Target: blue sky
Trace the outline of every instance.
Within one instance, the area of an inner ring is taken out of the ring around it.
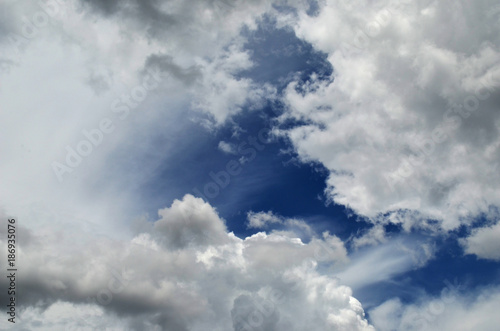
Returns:
[[[2,2],[0,66],[1,143],[2,220],[17,219],[19,266],[15,322],[3,317],[0,328],[16,330],[262,330],[496,330],[500,322],[494,308],[500,303],[499,186],[500,146],[500,71],[499,6],[495,1],[471,2],[405,1],[199,1],[77,0],[67,1],[51,0],[44,5],[18,1]],[[4,225],[0,240],[5,247],[7,235]]]

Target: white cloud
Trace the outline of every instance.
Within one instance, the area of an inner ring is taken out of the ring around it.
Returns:
[[[354,248],[357,248],[368,245],[375,245],[381,243],[385,243],[387,240],[385,229],[380,225],[375,225],[364,233],[362,236],[353,238],[352,240]]]
[[[263,229],[267,227],[271,224],[281,224],[284,222],[283,218],[277,215],[273,214],[273,212],[272,211],[264,212],[260,212],[256,213],[251,211],[247,214],[248,223],[248,227],[251,228],[258,228]]]
[[[218,145],[219,150],[223,151],[224,153],[231,154],[237,154],[237,148],[234,144],[223,141],[220,141]]]
[[[450,331],[454,330],[473,331],[477,330],[486,331],[496,331],[500,322],[496,309],[500,303],[500,290],[497,286],[481,290],[474,293],[461,293],[452,288],[446,288],[439,297],[422,297],[417,304],[404,304],[398,299],[391,299],[370,311],[370,317],[378,331],[406,330],[413,330],[426,331],[437,330]]]
[[[485,259],[500,260],[500,223],[498,223],[490,227],[486,227],[474,230],[470,236],[466,238],[461,241],[462,246],[464,247],[465,253],[470,254],[474,254],[481,258]]]
[[[199,246],[220,245],[228,242],[225,224],[218,216],[214,209],[207,203],[190,195],[186,195],[182,201],[176,200],[170,208],[166,208],[159,211],[160,219],[154,225],[155,231],[164,240],[168,247],[176,249],[191,246]]]
[[[285,99],[289,107],[288,117],[304,120],[306,124],[285,131],[303,161],[319,161],[330,170],[327,193],[336,203],[344,205],[373,220],[388,222],[387,213],[414,211],[414,218],[395,217],[408,228],[430,218],[439,220],[442,228],[448,230],[470,222],[471,217],[487,212],[490,205],[500,205],[498,168],[500,157],[500,118],[497,110],[500,105],[500,37],[497,33],[500,23],[497,15],[487,15],[496,1],[475,2],[457,1],[451,5],[438,1],[380,1],[368,4],[360,1],[323,1],[317,16],[309,16],[304,13],[288,20],[299,37],[311,43],[318,50],[325,52],[334,69],[331,82],[313,80],[301,88],[295,83],[290,84],[286,92]]]
[[[402,236],[387,240],[385,243],[378,244],[377,246],[361,248],[357,251],[349,255],[349,263],[340,267],[335,270],[335,276],[339,278],[343,284],[345,284],[356,290],[362,289],[364,287],[388,280],[396,276],[411,270],[419,268],[426,264],[434,255],[434,250],[432,246],[417,238]]]
[[[239,72],[250,67],[251,63],[248,53],[240,50],[236,47],[232,47],[226,54],[223,54],[209,63],[203,63],[203,81],[197,94],[197,100],[193,104],[195,108],[205,111],[213,116],[217,123],[222,123],[229,117],[241,111],[242,107],[253,98],[257,102],[258,93],[251,93],[251,89],[260,89],[260,87],[254,86],[251,80],[246,78],[242,78],[238,79],[233,76]]]
[[[34,307],[29,307],[22,311],[19,316],[24,322],[19,321],[15,324],[21,324],[27,329],[41,331],[59,330],[70,331],[83,331],[99,329],[103,329],[112,331],[127,330],[131,330],[127,326],[127,319],[121,318],[117,316],[111,316],[101,307],[89,304],[77,304],[66,302],[56,302],[45,310]],[[161,329],[157,328],[155,329],[151,324],[147,324],[146,329],[151,330],[160,331]],[[11,326],[2,321],[0,325],[7,328]]]
[[[280,226],[278,230],[241,239],[229,232],[213,207],[189,195],[159,212],[161,218],[152,224],[141,223],[142,232],[129,239],[125,225],[139,209],[138,202],[113,179],[127,184],[135,175],[114,170],[118,162],[110,162],[110,153],[148,140],[134,133],[182,130],[175,120],[166,121],[193,107],[207,113],[215,124],[220,124],[246,106],[260,107],[264,99],[276,95],[274,89],[237,76],[253,65],[239,33],[243,25],[253,29],[257,18],[272,8],[268,1],[240,1],[230,4],[201,1],[130,1],[130,7],[119,1],[77,1],[19,49],[4,37],[5,30],[23,34],[23,16],[30,18],[41,10],[33,3],[1,4],[2,71],[0,129],[7,139],[0,140],[3,161],[0,167],[3,209],[19,218],[23,244],[19,252],[23,267],[22,312],[27,329],[110,328],[122,329],[229,330],[252,324],[253,329],[277,330],[306,329],[372,330],[350,288],[320,272],[322,266],[346,262],[347,252],[340,238],[326,233],[319,239],[305,222],[262,212],[249,216],[250,227]],[[333,199],[367,216],[405,208],[444,220],[445,229],[458,226],[457,217],[477,213],[499,201],[494,165],[498,163],[498,117],[493,111],[498,104],[498,42],[496,16],[482,17],[488,6],[460,3],[454,6],[449,32],[440,27],[449,7],[433,1],[425,8],[419,3],[400,10],[365,49],[351,57],[339,53],[343,42],[352,42],[356,28],[381,11],[377,9],[344,11],[327,2],[317,17],[300,16],[294,26],[298,35],[328,53],[335,70],[335,82],[328,84],[313,80],[304,96],[289,86],[286,96],[291,116],[312,124],[286,132],[304,160],[318,160],[330,168],[329,191]],[[416,141],[431,136],[443,117],[435,114],[447,103],[468,101],[468,95],[477,95],[481,109],[467,118],[455,117],[463,122],[445,143],[438,145],[406,181],[387,181]],[[354,258],[354,265],[338,273],[356,287],[383,280],[422,263],[432,250],[415,251],[413,246],[397,256],[388,244],[370,255]],[[64,183],[58,182],[50,163],[66,159],[66,147],[78,145],[87,131],[109,116],[117,127]],[[123,123],[111,109],[114,101],[140,86],[148,69],[156,66],[168,73],[161,86],[136,108],[128,105],[129,120]],[[479,255],[493,254],[489,236],[479,230],[468,241],[468,250]],[[378,229],[355,241],[357,246],[384,241]],[[409,212],[388,218],[407,227],[419,220]],[[169,157],[168,151],[147,164],[149,168]],[[476,238],[488,249],[479,251]],[[378,274],[371,278],[367,268]],[[460,29],[464,22],[471,29]],[[475,91],[482,83],[486,89]],[[475,25],[480,18],[485,25]]]
[[[245,40],[239,36],[243,27],[255,30],[257,18],[272,9],[270,1],[195,1],[188,6],[182,1],[178,0],[160,4],[156,1],[134,1],[132,6],[124,6],[116,0],[105,6],[99,1],[82,1],[82,7],[94,14],[100,14],[106,22],[114,22],[119,19],[125,27],[121,32],[129,38],[138,38],[147,40],[149,46],[143,47],[132,46],[129,41],[127,52],[139,53],[141,49],[149,52],[148,56],[168,57],[181,68],[195,68],[199,75],[193,85],[183,91],[193,97],[192,107],[205,112],[211,117],[215,125],[221,124],[229,117],[239,112],[244,105],[261,104],[261,99],[273,93],[272,89],[255,85],[250,79],[235,77],[239,73],[253,66],[249,53],[242,50]]]
[[[249,211],[247,214],[247,227],[250,229],[273,229],[274,233],[280,234],[285,236],[298,237],[306,241],[312,240],[316,233],[314,229],[304,220],[296,218],[288,218],[276,214],[271,211],[263,212],[264,211],[258,212]],[[323,233],[323,237],[326,241],[330,238],[337,242],[338,238],[330,235],[328,231]],[[336,247],[336,244],[332,245]],[[342,250],[346,250],[343,247]]]
[[[32,330],[82,326],[82,319],[93,325],[135,330],[152,329],[185,330],[239,330],[248,324],[252,330],[276,330],[305,329],[373,330],[364,317],[363,309],[348,287],[340,285],[336,279],[318,273],[318,264],[345,261],[346,251],[342,242],[336,237],[325,234],[323,239],[315,238],[306,244],[299,239],[279,232],[258,233],[243,240],[228,232],[215,210],[201,199],[188,195],[181,200],[177,200],[169,207],[159,211],[160,219],[152,224],[144,224],[145,231],[130,239],[116,240],[103,237],[94,239],[92,233],[80,232],[78,242],[63,228],[57,233],[49,229],[35,233],[27,230],[19,257],[23,264],[23,291],[18,295],[23,325]],[[82,308],[82,312],[75,315],[74,310]],[[1,280],[0,285],[5,286],[7,280]]]

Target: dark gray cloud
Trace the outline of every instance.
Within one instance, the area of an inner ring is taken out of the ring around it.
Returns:
[[[177,80],[183,83],[188,86],[190,86],[200,80],[202,76],[201,67],[193,65],[187,68],[184,68],[174,63],[174,60],[172,56],[159,54],[151,54],[147,59],[145,65],[145,70],[151,69],[154,70],[159,70],[166,75],[170,74],[172,76]]]

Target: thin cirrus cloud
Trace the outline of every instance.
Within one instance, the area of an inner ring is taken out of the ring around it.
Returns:
[[[252,87],[248,81],[233,78],[232,73],[250,65],[248,61],[242,64],[245,52],[239,50],[238,43],[229,52],[217,51],[238,34],[238,27],[250,18],[235,19],[231,30],[227,27],[216,39],[193,34],[199,40],[210,41],[210,47],[204,47],[194,40],[183,36],[186,32],[179,22],[169,27],[168,43],[152,29],[145,35],[140,22],[153,25],[158,23],[151,9],[152,1],[137,7],[138,12],[129,12],[117,2],[113,5],[101,6],[100,2],[58,1],[53,0],[44,6],[10,2],[2,4],[6,11],[12,13],[8,23],[14,27],[2,41],[5,47],[2,58],[8,64],[2,84],[3,107],[10,115],[1,121],[4,135],[21,137],[19,146],[9,144],[4,139],[2,148],[6,162],[2,164],[2,181],[9,192],[5,201],[10,213],[21,216],[24,212],[20,205],[42,202],[57,208],[62,196],[73,195],[95,196],[107,191],[105,199],[120,199],[114,190],[121,184],[109,182],[110,176],[102,177],[110,167],[123,171],[109,156],[111,151],[151,142],[139,132],[162,132],[173,126],[178,130],[175,116],[191,108],[209,112],[211,125],[223,120],[246,101],[246,91]],[[159,70],[164,75],[160,85],[145,96],[139,90],[150,70]],[[84,133],[100,129],[103,119],[109,129],[99,143],[93,144]],[[180,1],[177,6],[172,6],[178,15],[197,15],[205,4],[200,2],[196,8],[183,6]],[[206,25],[217,31],[220,22],[211,17],[200,23],[200,31],[210,32],[201,27]],[[115,201],[106,205],[116,205],[117,216],[130,202]],[[115,21],[122,13],[127,24],[121,27]],[[106,190],[94,191],[95,182],[107,186]],[[254,15],[252,10],[239,11],[233,15]],[[169,158],[167,154],[151,161],[151,165]],[[85,203],[74,207],[80,212],[85,212]],[[23,178],[14,180],[16,172],[23,172]],[[254,89],[253,101],[262,96]],[[48,19],[34,25],[40,17]],[[224,15],[230,15],[233,11],[224,11]],[[38,185],[31,187],[36,178]],[[72,201],[83,201],[79,198]]]
[[[350,263],[337,270],[335,274],[343,283],[351,287],[354,291],[361,290],[365,287],[393,279],[396,276],[401,275],[411,270],[416,269],[426,264],[428,260],[432,259],[434,255],[434,247],[421,239],[402,236],[389,239],[385,242],[374,247],[366,247],[350,254]]]

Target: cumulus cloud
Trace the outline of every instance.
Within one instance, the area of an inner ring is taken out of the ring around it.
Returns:
[[[275,215],[272,211],[264,212],[260,212],[256,213],[251,211],[247,215],[248,223],[248,227],[251,228],[265,228],[270,224],[283,224],[284,221],[282,217]]]
[[[380,1],[369,3],[358,1],[322,1],[316,16],[303,13],[289,17],[286,23],[292,26],[299,37],[309,42],[318,50],[326,53],[334,71],[330,79],[325,81],[313,76],[307,84],[291,83],[284,94],[288,109],[287,117],[299,120],[303,124],[283,131],[293,144],[303,162],[320,162],[329,169],[327,194],[334,202],[347,206],[360,215],[376,221],[396,221],[404,224],[405,228],[423,224],[424,219],[439,220],[442,229],[453,229],[462,224],[469,224],[471,218],[487,211],[490,205],[500,205],[498,168],[500,157],[499,115],[500,99],[500,38],[497,32],[500,26],[498,15],[488,15],[496,1],[472,2],[463,0],[451,3],[436,1]]]
[[[272,8],[270,1],[231,1],[221,0],[192,2],[188,5],[181,1],[172,1],[166,4],[156,1],[97,1],[80,1],[83,9],[93,14],[97,14],[107,20],[119,19],[124,23],[123,34],[147,40],[151,45],[147,48],[151,53],[148,58],[148,64],[156,63],[171,72],[181,82],[188,83],[191,88],[187,90],[195,98],[192,104],[193,108],[203,111],[210,116],[215,124],[221,124],[229,117],[239,112],[243,106],[262,103],[262,99],[274,93],[272,89],[256,85],[249,79],[235,77],[242,71],[250,68],[253,64],[248,53],[242,50],[244,39],[239,36],[242,28],[256,29],[257,24],[256,20]]]
[[[276,214],[271,211],[263,212],[264,211],[258,212],[249,211],[247,214],[247,227],[250,229],[263,229],[267,230],[272,229],[274,233],[279,233],[286,236],[296,237],[297,236],[303,240],[309,241],[315,237],[316,233],[314,229],[304,220],[297,218],[289,218]],[[339,243],[343,248],[343,243],[335,236],[329,235],[331,234],[327,231],[322,234],[325,241],[329,238]]]
[[[412,243],[405,246],[385,238],[379,224],[352,242],[360,249],[346,268],[347,254],[343,241],[327,232],[319,236],[302,220],[290,219],[268,212],[248,213],[249,228],[269,230],[241,239],[230,232],[213,207],[189,194],[161,211],[155,222],[142,222],[133,238],[128,237],[124,225],[141,206],[114,179],[127,184],[133,175],[116,172],[119,162],[109,162],[110,152],[149,140],[133,133],[182,130],[177,121],[165,121],[193,109],[207,113],[211,124],[219,125],[245,108],[257,108],[278,94],[272,85],[259,86],[242,74],[254,66],[240,29],[253,30],[262,14],[276,11],[271,1],[158,1],[154,0],[64,1],[48,1],[58,13],[28,38],[25,17],[32,22],[47,10],[36,3],[10,1],[0,4],[0,34],[2,71],[0,128],[5,137],[19,137],[14,144],[6,138],[0,142],[4,162],[0,165],[3,207],[21,220],[19,256],[24,268],[19,276],[19,315],[29,330],[85,329],[176,330],[373,330],[364,316],[363,308],[345,284],[358,288],[387,279],[422,264],[433,255],[431,246]],[[452,229],[499,202],[497,167],[499,158],[498,119],[499,91],[498,10],[489,11],[494,1],[478,3],[459,1],[451,5],[432,1],[371,3],[324,1],[312,17],[304,12],[305,1],[279,1],[299,8],[278,18],[279,24],[292,26],[298,36],[326,54],[335,71],[327,82],[313,76],[307,84],[291,83],[283,95],[289,111],[282,119],[304,124],[283,130],[304,162],[319,161],[330,171],[327,193],[335,201],[374,221],[401,223],[407,231],[424,217],[442,220],[443,229]],[[51,170],[51,162],[67,160],[67,147],[76,147],[101,120],[110,117],[117,132],[104,138],[64,183],[59,183]],[[467,252],[486,258],[498,259],[492,237],[498,234],[497,226],[475,231],[464,243]],[[165,74],[161,83],[139,106],[129,98],[142,99],[144,79],[158,68]],[[405,308],[393,300],[378,312],[387,312],[397,329]],[[145,166],[152,167],[171,155],[155,149],[156,160],[149,159]],[[325,265],[335,267],[337,278],[323,273]],[[370,253],[361,246],[382,243]],[[133,110],[148,110],[130,121]],[[221,142],[220,149],[230,153],[230,147]],[[48,209],[40,212],[37,203]]]
[[[144,224],[143,231],[130,240],[119,240],[103,238],[90,238],[83,232],[79,237],[86,236],[88,241],[76,242],[63,230],[55,233],[48,229],[38,233],[31,233],[31,244],[23,246],[18,259],[24,262],[19,285],[24,290],[19,294],[20,314],[26,327],[35,330],[102,326],[133,330],[285,330],[310,328],[320,330],[373,330],[365,318],[361,305],[352,295],[352,291],[333,278],[320,273],[317,267],[323,263],[335,263],[346,259],[346,252],[341,240],[328,234],[305,243],[298,238],[278,232],[261,232],[242,240],[226,229],[224,222],[213,208],[201,199],[187,195],[181,200],[177,200],[169,207],[159,211],[160,218],[151,224]],[[0,285],[6,287],[6,280],[2,279]]]
[[[176,199],[170,208],[166,208],[159,211],[160,219],[154,223],[155,232],[159,235],[161,239],[165,239],[165,243],[172,248],[183,248],[190,245],[202,246],[223,244],[227,242],[227,232],[225,224],[218,216],[214,209],[207,203],[190,195],[186,195],[182,201]]]
[[[463,248],[464,246],[465,253],[470,254],[474,254],[480,258],[496,260],[500,260],[500,244],[499,240],[500,236],[500,223],[498,223],[490,227],[486,227],[474,230],[470,236],[466,238],[461,241]]]
[[[477,330],[492,331],[498,329],[499,318],[495,311],[500,302],[500,289],[496,287],[483,289],[471,294],[465,294],[460,291],[460,287],[456,287],[449,283],[450,286],[446,287],[438,297],[424,297],[416,304],[404,304],[398,299],[391,299],[370,311],[370,316],[377,330],[385,331],[402,330],[459,330],[470,331]]]

